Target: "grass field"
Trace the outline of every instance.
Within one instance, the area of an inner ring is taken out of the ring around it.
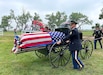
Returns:
[[[85,68],[81,71],[73,70],[72,68],[72,64],[71,60],[65,67],[56,68],[52,68],[52,66],[50,64],[49,59],[45,58],[41,59],[36,56],[35,53],[36,52],[32,52],[24,53],[16,55],[12,53],[11,54],[11,50],[13,46],[13,41],[14,37],[13,36],[13,32],[6,32],[5,31],[4,36],[0,36],[0,75],[103,75],[103,50],[99,48],[99,46],[98,44],[98,49],[93,51],[93,53],[91,57],[91,58],[84,60],[83,61],[85,65]],[[85,36],[91,36],[92,32],[88,31],[84,31],[86,32],[83,32]]]
[[[84,31],[82,31],[84,36],[92,36],[93,32],[92,30],[87,30],[89,31],[86,30]]]

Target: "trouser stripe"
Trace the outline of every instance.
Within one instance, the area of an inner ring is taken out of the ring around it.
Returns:
[[[79,66],[82,67],[82,66],[78,60],[77,57],[77,51],[75,51],[75,59]]]

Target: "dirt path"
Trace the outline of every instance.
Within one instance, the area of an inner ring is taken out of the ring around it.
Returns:
[[[87,39],[92,40],[95,38],[91,36],[83,36],[83,39]]]

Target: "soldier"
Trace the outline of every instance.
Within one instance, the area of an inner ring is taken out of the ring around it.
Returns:
[[[77,22],[73,21],[71,21],[70,24],[71,31],[69,35],[63,40],[64,41],[68,42],[69,39],[69,49],[71,53],[72,57],[73,67],[75,69],[79,69],[80,70],[84,68],[84,65],[81,61],[78,56],[79,52],[82,48],[80,37],[79,33],[77,27],[76,29]],[[60,44],[62,41],[58,41],[57,44]]]
[[[15,27],[14,32],[16,36],[17,34],[17,29]]]
[[[102,37],[101,39],[102,33],[102,32],[99,27],[100,26],[96,26],[96,28],[93,33],[94,39],[94,49],[96,49],[96,44],[98,40],[101,48],[102,48],[102,42],[101,44]]]
[[[50,32],[52,30],[50,28],[46,26],[44,30],[44,32]]]

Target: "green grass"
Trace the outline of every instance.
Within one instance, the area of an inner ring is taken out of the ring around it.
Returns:
[[[89,31],[85,30],[83,31],[82,31],[84,36],[92,36],[93,32],[92,30],[87,30]]]
[[[34,52],[23,53],[21,54],[16,55],[12,53],[11,54],[11,50],[13,46],[13,37],[14,39],[13,34],[14,36],[13,32],[6,32],[5,31],[4,36],[0,36],[0,75],[103,75],[103,50],[100,49],[98,44],[98,49],[94,51],[91,57],[91,58],[85,60],[81,60],[84,62],[85,66],[85,68],[81,71],[73,70],[72,68],[72,64],[71,60],[65,67],[56,68],[52,68],[52,66],[50,64],[49,59],[43,58],[44,59],[39,59],[35,54]],[[90,32],[83,32],[87,34],[84,34],[88,36],[91,35]]]

